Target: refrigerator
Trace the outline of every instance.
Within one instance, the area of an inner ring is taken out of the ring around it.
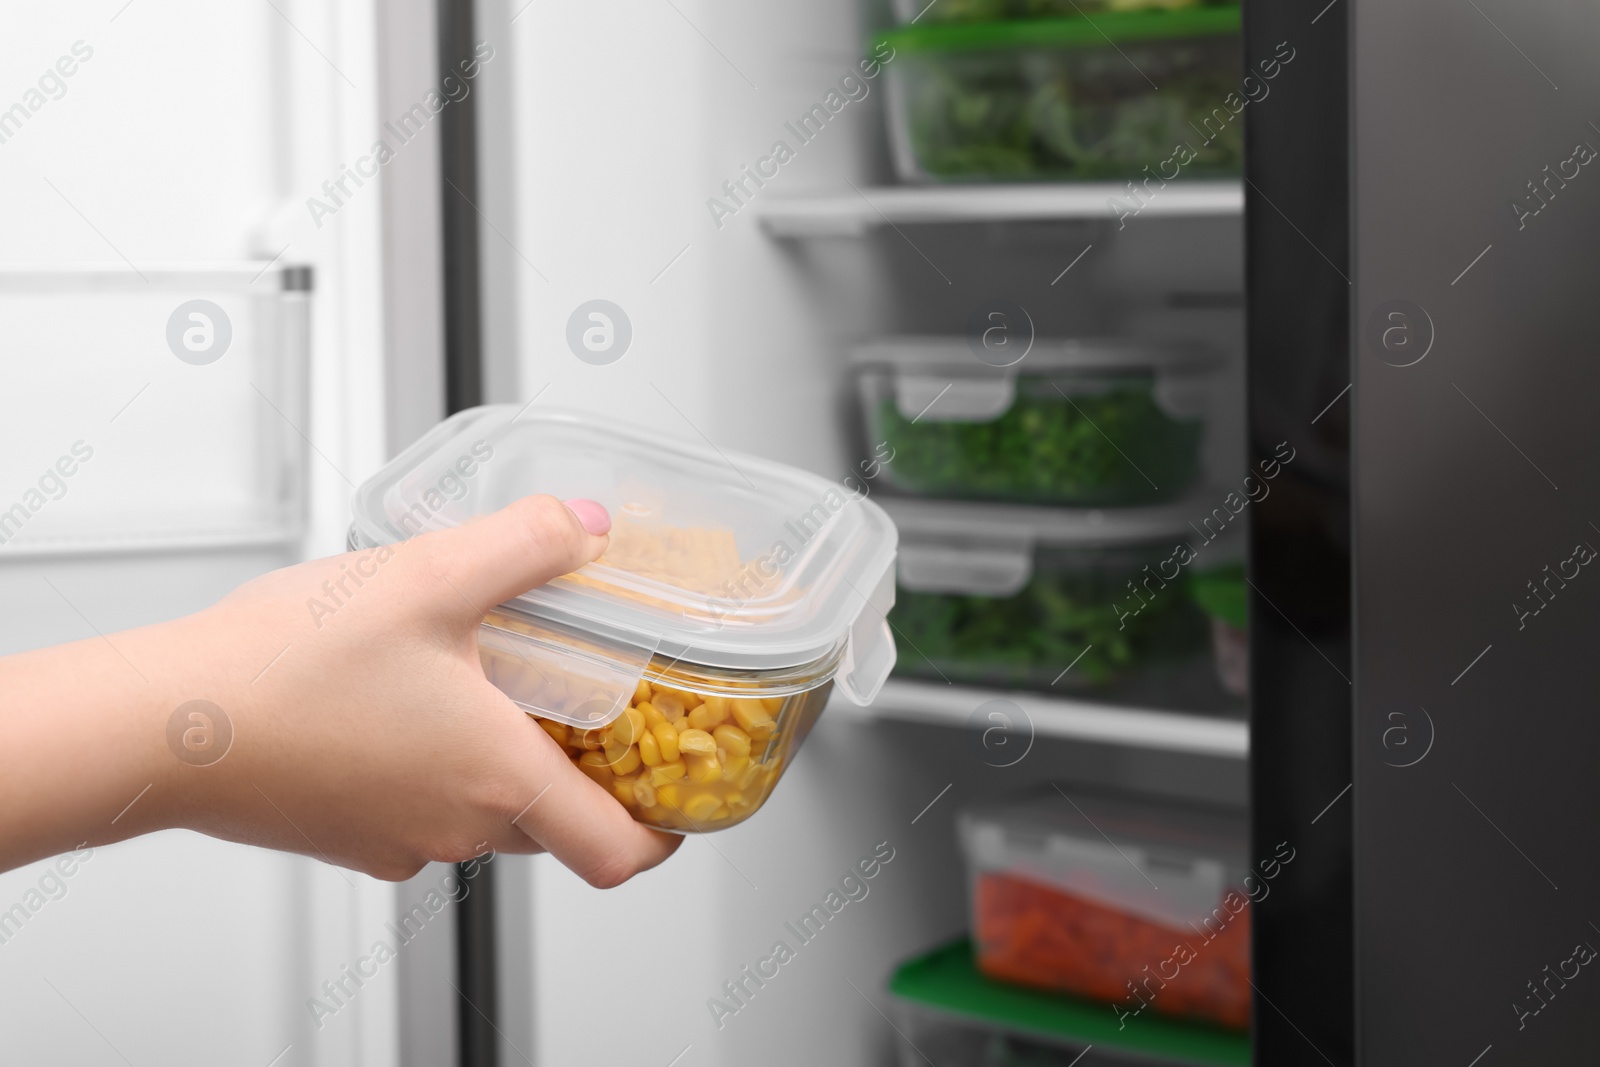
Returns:
[[[400,885],[177,833],[109,847],[0,945],[0,1017],[20,1062],[700,1065],[1046,1063],[1466,1064],[1585,1062],[1595,1031],[1582,974],[1600,918],[1583,904],[1600,879],[1584,833],[1596,805],[1584,646],[1600,612],[1570,568],[1600,529],[1587,470],[1595,383],[1581,298],[1600,208],[1584,174],[1600,140],[1585,47],[1600,17],[1578,3],[1245,0],[1234,69],[1209,134],[1243,135],[1241,175],[1161,177],[1160,163],[1086,181],[914,180],[910,51],[883,45],[899,21],[942,29],[940,7],[843,0],[797,8],[693,0],[273,2],[248,12],[121,0],[89,13],[18,15],[10,67],[47,71],[81,39],[95,54],[0,144],[19,218],[0,281],[10,323],[5,394],[29,399],[3,466],[17,498],[81,438],[119,472],[69,488],[0,549],[8,652],[193,611],[256,572],[343,548],[351,489],[448,413],[484,403],[576,408],[716,449],[760,455],[860,486],[904,518],[900,593],[975,594],[951,574],[977,554],[1013,584],[1047,511],[1090,547],[1175,515],[1246,570],[1249,698],[1227,694],[1213,663],[1107,695],[1061,674],[1021,685],[901,673],[865,708],[835,697],[764,809],[739,827],[689,838],[670,862],[611,891],[595,890],[547,857],[495,857],[457,873],[436,865]],[[962,817],[1039,788],[1074,798],[1110,791],[1186,818],[1199,811],[1243,821],[1250,869],[1277,860],[1270,893],[1250,903],[1249,1029],[1159,1049],[1129,1044],[1111,1011],[1074,1037],[1050,1020],[1010,1030],[960,1009],[929,1030],[901,975],[973,925]],[[966,348],[979,359],[996,324],[1038,358],[1070,338],[1204,347],[1208,420],[1193,487],[1162,505],[1031,509],[991,502],[919,514],[863,415],[861,353]],[[201,383],[167,339],[167,321],[193,299],[224,309],[241,356]],[[353,980],[350,968],[445,882],[467,886],[374,977]],[[0,876],[0,908],[24,901],[48,871],[38,865]],[[1116,56],[1159,93],[1168,73]],[[902,665],[926,658],[901,632]],[[50,355],[63,322],[70,358]]]

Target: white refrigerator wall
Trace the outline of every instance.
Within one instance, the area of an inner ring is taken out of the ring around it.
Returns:
[[[0,546],[0,653],[87,638],[192,612],[263,570],[342,549],[349,489],[383,460],[378,191],[369,185],[317,227],[304,201],[371,145],[377,129],[372,5],[279,0],[254,6],[178,0],[102,0],[73,5],[9,5],[0,18],[1,109],[0,192],[8,206],[0,267],[89,262],[133,274],[177,261],[293,263],[314,266],[309,411],[294,431],[311,442],[304,493],[309,521],[303,536],[281,544],[19,556]],[[0,915],[12,916],[0,942],[0,1022],[5,1062],[93,1064],[386,1064],[396,1062],[393,975],[382,974],[319,1030],[305,1001],[372,945],[388,916],[393,888],[307,860],[173,832],[99,849],[67,875],[49,861],[0,875]],[[73,349],[74,322],[5,335],[0,393],[70,442],[88,436],[108,460],[135,444],[166,447],[170,463],[105,478],[114,463],[86,464],[68,485],[75,514],[92,516],[103,501],[169,497],[187,478],[204,499],[208,474],[249,467],[251,456],[218,456],[243,439],[206,437],[178,416],[140,422],[141,408],[180,367],[163,343],[130,324],[123,344]],[[8,505],[28,489],[57,444],[13,429],[0,453],[0,497]],[[152,383],[114,422],[91,402],[92,384],[124,377]],[[184,295],[164,292],[144,297],[162,319]],[[60,56],[79,58],[71,77],[50,77]],[[61,388],[24,388],[44,366]]]
[[[513,17],[511,113],[482,157],[511,172],[485,178],[506,192],[485,204],[485,261],[509,263],[515,280],[490,317],[514,317],[520,382],[506,399],[584,408],[635,421],[663,434],[774,457],[843,480],[857,457],[844,361],[851,342],[889,331],[959,332],[979,300],[1022,293],[1045,333],[1117,329],[1210,336],[1233,360],[1218,424],[1240,424],[1239,220],[1132,226],[1122,235],[1100,222],[1028,227],[887,228],[868,238],[792,244],[761,231],[757,211],[774,197],[887,182],[879,78],[804,146],[787,127],[855,70],[864,50],[859,0],[776,7],[701,0],[624,0],[572,6],[512,0],[500,18]],[[529,944],[501,942],[510,970],[532,970],[532,1003],[506,1003],[505,1014],[533,1043],[501,1052],[510,1062],[703,1065],[828,1063],[848,1067],[891,1062],[895,1037],[883,983],[893,964],[965,928],[965,884],[952,826],[958,806],[1049,779],[1101,782],[1243,805],[1242,764],[1043,740],[1019,766],[997,770],[965,730],[886,723],[850,713],[836,701],[759,817],[729,831],[688,839],[672,862],[614,891],[597,893],[544,857],[534,860]],[[568,347],[568,316],[594,298],[620,305],[632,324],[632,344],[615,363],[593,366]],[[790,929],[877,848],[894,856],[818,936],[802,944]],[[706,202],[784,140],[796,156],[719,226]],[[796,956],[741,1006],[724,988],[783,940]],[[1239,434],[1213,440],[1212,472],[1235,470],[1244,447]],[[1173,308],[1172,291],[1220,296],[1222,307]],[[1088,243],[1099,247],[1060,287],[1049,283]]]

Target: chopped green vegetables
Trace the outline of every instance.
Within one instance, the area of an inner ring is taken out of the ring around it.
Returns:
[[[1173,178],[1238,174],[1243,156],[1243,115],[1224,104],[1237,99],[1237,71],[1242,61],[1238,36],[1230,34],[1150,40],[1136,39],[1090,47],[1057,43],[1041,30],[1040,39],[1005,42],[989,25],[912,27],[907,31],[984,32],[965,48],[953,42],[908,50],[893,67],[901,86],[906,141],[920,176],[952,180],[1137,180],[1151,191]],[[1060,27],[1072,19],[1008,24],[1021,29]]]
[[[957,682],[1064,690],[1107,687],[1154,662],[1182,660],[1205,653],[1208,627],[1185,590],[1176,583],[1154,593],[1141,611],[1123,618],[1115,606],[1140,603],[1126,585],[1170,553],[1169,545],[1143,550],[1039,551],[1032,580],[1019,592],[1008,597],[912,592],[901,587],[889,617],[899,638],[897,673],[920,677],[942,677]],[[1064,678],[1060,673],[1076,661]]]
[[[921,494],[1097,506],[1148,502],[1180,495],[1197,477],[1202,424],[1197,420],[1177,420],[1154,403],[1151,378],[1108,379],[1106,392],[1062,395],[1049,380],[1019,378],[1016,400],[1004,414],[990,422],[944,422],[904,417],[892,397],[879,405],[873,434],[896,449],[889,476],[898,487]]]

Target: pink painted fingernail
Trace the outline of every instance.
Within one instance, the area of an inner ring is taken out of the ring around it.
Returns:
[[[580,523],[588,533],[599,536],[608,533],[611,527],[611,519],[605,507],[594,500],[582,498],[576,498],[564,501],[565,506],[577,517]]]

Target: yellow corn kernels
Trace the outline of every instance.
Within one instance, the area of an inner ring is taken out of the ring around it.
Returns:
[[[682,752],[708,756],[714,756],[717,745],[712,735],[704,731],[690,728],[679,734],[678,741],[679,748]]]
[[[737,787],[741,789],[750,788],[765,774],[769,781],[775,781],[779,770],[779,764],[777,760],[767,767],[757,763],[750,763],[735,776],[730,776]]]
[[[749,757],[751,746],[751,739],[745,731],[729,723],[716,726],[712,734],[718,746],[733,754]]]
[[[692,728],[703,730],[709,732],[718,725],[726,721],[729,716],[725,708],[719,712],[705,703],[688,713],[687,719]]]
[[[687,764],[680,759],[652,768],[650,774],[650,780],[653,785],[660,787],[684,778],[687,772]]]
[[[685,703],[675,694],[664,691],[657,695],[652,702],[658,711],[670,722],[676,722],[684,718],[686,711]]]
[[[732,714],[737,725],[753,738],[769,736],[775,725],[772,715],[762,701],[755,699],[736,699],[732,702]]]
[[[612,744],[607,746],[604,754],[610,769],[615,775],[620,776],[631,774],[641,766],[641,755],[636,747],[617,744]]]
[[[641,681],[634,689],[629,708],[602,729],[586,729],[538,719],[542,728],[562,747],[582,772],[611,793],[639,820],[650,825],[679,830],[712,830],[741,820],[762,804],[780,774],[790,736],[785,701],[815,699],[804,694],[791,698],[699,694],[673,686]]]
[[[645,727],[645,715],[636,708],[629,707],[609,727],[612,739],[617,743],[628,745],[636,744]]]
[[[715,755],[708,755],[690,754],[685,756],[688,769],[688,780],[705,785],[722,780],[724,776],[723,769]]]
[[[612,774],[610,766],[603,753],[598,751],[584,752],[577,762],[579,769],[592,779],[603,786],[608,786],[609,782],[616,776]]]
[[[677,698],[686,710],[695,708],[703,702],[704,698],[701,695],[685,690],[657,685],[653,687],[657,692],[664,692]]]
[[[652,734],[658,743],[663,761],[669,763],[678,759],[680,754],[679,733],[670,723],[663,723],[653,728]]]
[[[696,822],[700,822],[711,818],[716,810],[723,805],[715,795],[707,793],[698,793],[689,797],[681,804],[680,809],[687,818]]]

